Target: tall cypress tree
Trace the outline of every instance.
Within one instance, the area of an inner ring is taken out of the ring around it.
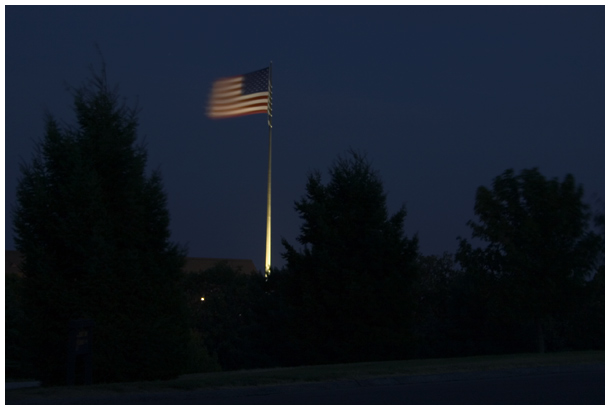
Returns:
[[[94,319],[93,344],[93,379],[98,382],[169,378],[178,375],[183,368],[188,334],[187,316],[180,286],[181,272],[185,256],[185,250],[170,241],[169,218],[161,178],[158,172],[146,173],[147,152],[137,140],[137,111],[120,100],[117,91],[109,88],[104,67],[89,82],[73,91],[76,125],[62,128],[52,116],[48,115],[44,136],[31,163],[22,165],[22,175],[17,188],[17,203],[14,213],[14,232],[16,247],[23,257],[22,270],[25,276],[25,309],[32,326],[29,339],[41,380],[48,385],[66,381],[68,321],[81,318]]]

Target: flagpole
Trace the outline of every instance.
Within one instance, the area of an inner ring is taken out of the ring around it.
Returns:
[[[265,274],[265,277],[269,276],[271,264],[271,173],[272,151],[272,62],[270,62],[269,69],[269,85],[268,92],[269,90],[268,117],[269,136],[268,173],[267,205],[266,244]]]

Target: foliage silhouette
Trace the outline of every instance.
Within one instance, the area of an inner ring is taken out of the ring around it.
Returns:
[[[262,274],[246,273],[232,269],[227,263],[221,263],[214,267],[203,271],[190,273],[185,277],[184,285],[191,314],[191,323],[196,332],[201,335],[203,345],[223,370],[231,370],[261,367],[273,367],[285,364],[286,357],[280,350],[287,348],[287,339],[285,329],[286,311],[277,304],[277,293],[271,291]],[[272,270],[274,283],[280,272]]]
[[[11,273],[7,273],[5,279],[5,376],[8,378],[30,378],[34,375],[31,363],[31,356],[25,347],[27,344],[27,330],[30,326],[23,307],[23,278],[16,274]]]
[[[73,90],[76,125],[62,129],[50,114],[46,120],[45,134],[31,163],[23,165],[17,192],[18,203],[14,212],[14,230],[16,247],[23,257],[21,269],[25,275],[24,292],[24,308],[32,325],[30,350],[36,353],[34,363],[44,384],[60,384],[66,381],[66,342],[68,321],[84,318],[94,319],[93,354],[94,382],[105,382],[170,378],[182,372],[186,362],[188,338],[187,314],[180,286],[181,271],[186,251],[169,241],[169,217],[159,172],[145,176],[146,154],[144,147],[137,143],[137,110],[120,102],[117,92],[109,88],[104,67],[86,85]]]
[[[308,176],[305,196],[294,205],[303,222],[298,241],[304,248],[299,252],[283,238],[287,269],[294,277],[296,290],[293,302],[299,325],[299,338],[310,347],[303,353],[309,363],[369,360],[406,357],[412,353],[410,326],[414,303],[411,286],[416,274],[417,238],[408,239],[402,231],[406,212],[404,205],[395,215],[388,215],[382,181],[364,156],[352,151],[347,156],[338,158],[329,170],[330,180],[328,184],[323,184],[321,173],[316,170]]]
[[[578,295],[582,293],[586,279],[599,266],[603,245],[602,237],[590,230],[591,215],[588,206],[582,202],[583,188],[576,185],[573,175],[567,175],[563,181],[546,179],[536,168],[523,170],[518,176],[510,169],[494,179],[491,189],[482,186],[478,188],[475,203],[475,212],[480,222],[469,221],[468,225],[472,228],[472,236],[487,243],[485,248],[474,248],[465,239],[461,239],[457,257],[462,267],[472,274],[486,275],[497,284],[494,299],[501,300],[505,315],[510,315],[510,322],[531,318],[532,337],[540,353],[545,351],[551,334],[558,332],[557,323],[565,323],[568,313],[578,309],[583,301]]]

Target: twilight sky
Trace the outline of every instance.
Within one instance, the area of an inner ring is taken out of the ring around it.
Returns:
[[[11,210],[15,203],[20,161],[31,161],[36,141],[42,137],[45,110],[64,122],[73,124],[72,98],[65,85],[79,86],[89,78],[91,66],[99,68],[101,59],[94,46],[97,42],[106,60],[109,82],[118,85],[120,94],[141,107],[139,136],[146,141],[150,170],[161,168],[171,219],[172,240],[188,246],[188,256],[252,259],[258,269],[264,269],[268,133],[266,114],[211,121],[204,112],[212,82],[219,77],[242,74],[266,67],[273,60],[273,99],[272,266],[283,266],[281,237],[295,245],[301,223],[293,204],[304,194],[307,174],[316,168],[326,173],[333,160],[351,148],[366,154],[383,179],[390,213],[395,213],[403,202],[407,206],[406,235],[419,235],[422,254],[440,254],[457,250],[457,236],[471,237],[465,222],[473,218],[475,190],[506,170],[536,167],[549,179],[572,173],[585,190],[585,200],[596,209],[604,209],[604,6],[190,6],[5,6],[5,249],[14,249]]]

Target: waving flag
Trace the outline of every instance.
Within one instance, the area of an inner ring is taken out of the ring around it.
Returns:
[[[207,114],[210,118],[228,118],[253,114],[267,113],[269,109],[269,92],[270,85],[269,72],[269,68],[265,68],[260,70],[246,74],[232,77],[222,78],[214,82],[213,85],[208,107]]]

